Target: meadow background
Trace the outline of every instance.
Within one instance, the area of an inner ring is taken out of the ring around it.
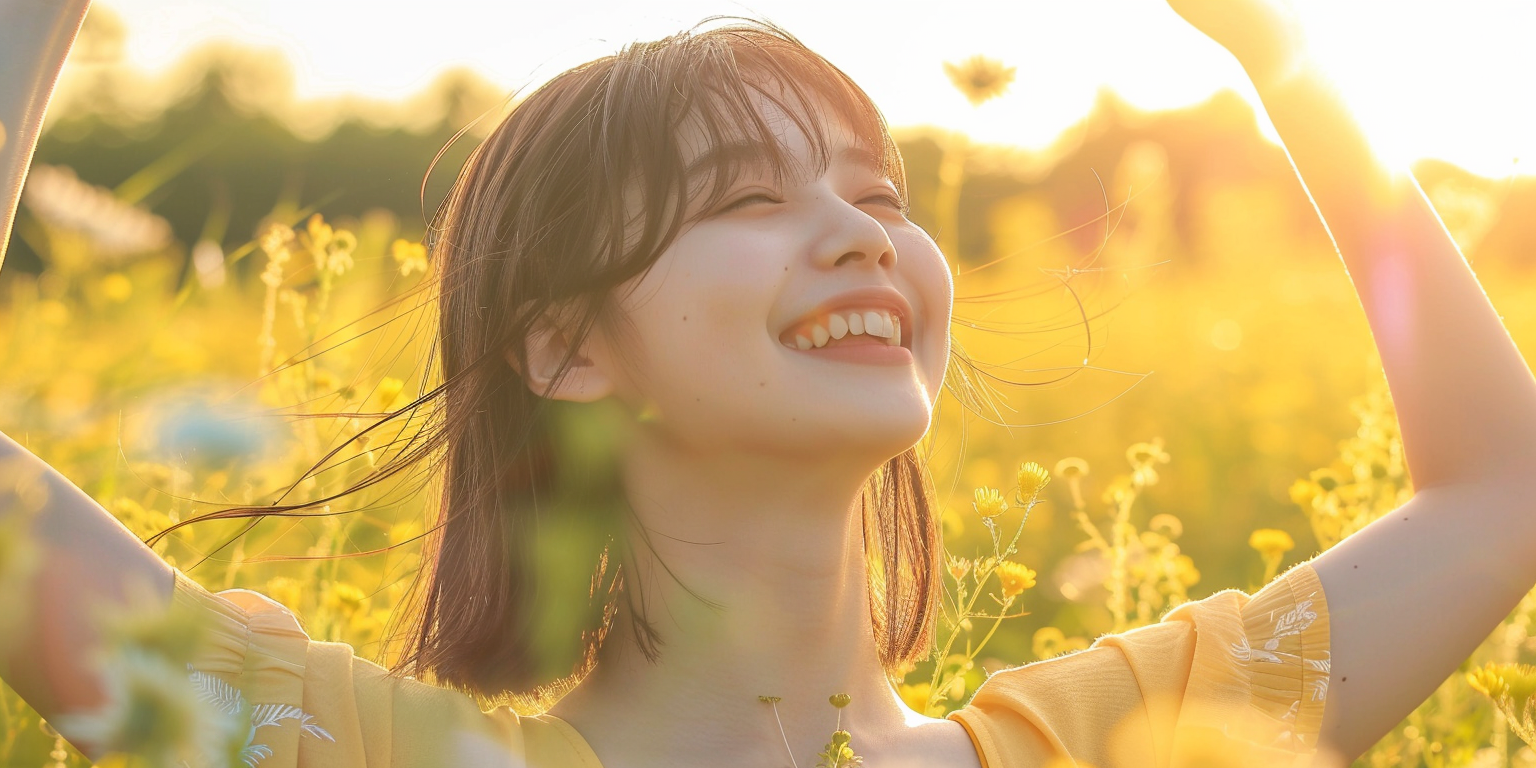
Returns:
[[[946,393],[931,444],[955,591],[963,601],[990,590],[1007,599],[1007,620],[987,598],[940,624],[949,650],[901,680],[903,696],[935,717],[963,704],[987,672],[1082,647],[1101,634],[1154,622],[1172,605],[1229,588],[1251,591],[1407,498],[1411,487],[1370,333],[1343,268],[1282,150],[1264,137],[1249,104],[1229,91],[1182,110],[1142,112],[1104,90],[1088,115],[1042,151],[987,144],[938,128],[899,128],[915,218],[943,244],[957,275],[955,338],[976,364],[967,374],[988,393],[966,405]],[[150,79],[120,64],[121,23],[93,10],[42,137],[0,279],[0,428],[70,478],[143,538],[219,505],[262,504],[331,493],[388,457],[386,441],[347,449],[326,472],[301,480],[306,470],[370,420],[331,413],[384,414],[422,392],[424,329],[415,315],[386,306],[424,279],[423,223],[469,150],[506,106],[507,91],[467,70],[452,71],[406,101],[295,99],[288,63],[273,53],[223,42],[196,50],[166,75]],[[296,610],[315,639],[344,641],[380,664],[395,657],[384,631],[416,567],[428,496],[403,486],[354,501],[364,508],[333,516],[196,523],[157,542],[156,551],[212,589],[255,588]],[[1371,766],[1533,766],[1529,674],[1488,664],[1533,661],[1530,597],[1438,693],[1358,763]],[[1536,337],[1536,178],[1479,176],[1445,162],[1422,160],[1413,169],[1528,359]],[[0,766],[86,766],[8,689],[0,689]],[[1008,72],[986,61],[956,62],[956,87],[979,102],[1007,97]],[[1005,543],[1018,532],[1016,552],[998,553],[981,513],[992,514]],[[1042,489],[1031,474],[1016,497],[1022,463],[1035,462],[1054,476]],[[259,236],[292,231],[286,263]],[[1497,700],[1499,674],[1518,695]],[[552,646],[574,637],[551,630]]]

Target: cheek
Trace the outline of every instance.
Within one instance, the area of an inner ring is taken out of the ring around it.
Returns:
[[[666,400],[708,399],[739,386],[762,361],[764,354],[773,352],[767,323],[773,298],[785,274],[781,265],[739,250],[732,252],[704,241],[665,255],[625,302],[645,347],[638,363],[644,370],[644,381],[637,383],[641,395]]]
[[[946,371],[950,348],[950,331],[953,303],[953,279],[949,264],[932,240],[914,225],[911,229],[891,232],[892,241],[901,257],[899,263],[906,290],[914,310],[923,321],[919,339],[918,360],[931,394],[936,398]]]

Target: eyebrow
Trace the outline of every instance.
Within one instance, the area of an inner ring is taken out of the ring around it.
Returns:
[[[765,145],[755,142],[733,142],[713,146],[690,163],[685,170],[684,178],[690,181],[711,169],[720,168],[748,168],[759,169],[773,167],[773,156]],[[836,160],[863,167],[880,176],[887,177],[879,158],[873,150],[863,146],[851,146],[843,149],[837,153]]]

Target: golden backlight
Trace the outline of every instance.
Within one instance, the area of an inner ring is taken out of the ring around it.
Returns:
[[[354,3],[271,0],[257,4],[235,0],[114,0],[106,6],[122,15],[128,28],[128,60],[151,70],[164,67],[193,45],[214,37],[279,49],[292,60],[300,97],[353,93],[395,100],[425,87],[438,70],[463,64],[510,90],[548,77],[566,67],[609,52],[627,41],[662,36],[716,13],[761,16],[783,25],[852,74],[875,98],[895,126],[935,125],[964,131],[983,142],[1043,148],[1089,112],[1099,89],[1108,88],[1139,108],[1163,109],[1197,103],[1221,88],[1233,88],[1258,103],[1241,72],[1227,54],[1176,18],[1163,3],[1138,0],[1050,3],[952,2],[924,13],[916,5],[872,15],[863,4],[830,4],[808,0],[671,0],[649,4],[592,0],[577,14],[558,4],[496,3],[456,0],[433,3],[430,13],[357,13]],[[1530,82],[1536,68],[1536,5],[1526,0],[1429,1],[1297,0],[1307,33],[1385,158],[1440,157],[1486,176],[1502,177],[1516,170],[1515,158],[1531,155],[1536,139],[1536,110]],[[948,85],[941,63],[985,53],[1019,69],[1012,95],[974,110]]]

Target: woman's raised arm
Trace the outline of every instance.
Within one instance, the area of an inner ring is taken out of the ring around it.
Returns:
[[[41,558],[26,588],[24,616],[7,616],[6,627],[20,632],[2,644],[6,652],[0,659],[0,677],[46,718],[98,706],[104,697],[103,686],[90,661],[101,634],[93,606],[125,603],[132,584],[150,584],[167,603],[172,591],[172,572],[168,565],[83,491],[6,435],[0,433],[0,477],[0,517],[26,514]],[[0,260],[49,95],[88,5],[84,0],[0,0],[0,121],[4,121],[4,144],[0,151]],[[16,477],[34,477],[47,493],[41,497],[18,491]],[[41,509],[25,509],[41,498]],[[82,749],[93,747],[71,738]]]
[[[1176,12],[1236,55],[1253,81],[1295,167],[1331,235],[1359,295],[1379,350],[1400,424],[1408,466],[1417,491],[1413,499],[1316,558],[1312,564],[1324,588],[1330,612],[1332,660],[1320,746],[1347,761],[1370,748],[1437,688],[1536,584],[1536,381],[1451,237],[1412,176],[1378,161],[1341,99],[1313,63],[1293,14],[1283,0],[1168,0]]]
[[[6,246],[28,166],[38,137],[47,103],[52,94],[57,77],[86,13],[89,0],[0,0],[0,267],[3,263]]]

